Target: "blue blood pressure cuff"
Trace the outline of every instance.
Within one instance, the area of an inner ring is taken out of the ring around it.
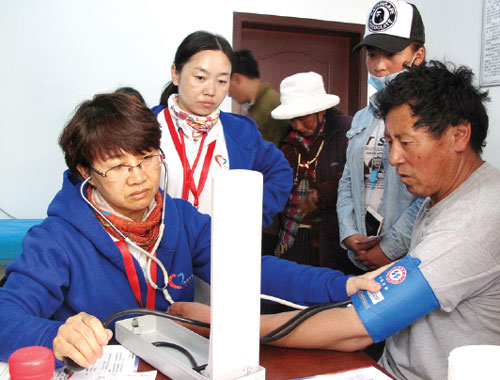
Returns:
[[[439,303],[427,281],[418,267],[421,261],[408,255],[377,276],[374,280],[380,283],[382,287],[378,293],[371,293],[367,291],[361,291],[353,295],[351,299],[358,316],[372,339],[377,343],[385,339],[431,311],[439,307]]]

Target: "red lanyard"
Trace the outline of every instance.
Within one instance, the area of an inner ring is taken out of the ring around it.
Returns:
[[[140,288],[139,281],[132,256],[129,250],[125,241],[115,241],[116,244],[120,251],[122,255],[128,280],[132,289],[135,298],[140,307],[142,308],[142,301],[141,292]],[[155,309],[155,291],[146,279],[147,287],[146,308],[153,310]],[[153,282],[156,283],[157,277],[157,265],[155,261],[152,261],[150,274]]]
[[[198,207],[199,201],[199,197],[205,185],[207,178],[216,142],[216,140],[209,144],[201,172],[198,186],[195,185],[193,176],[198,163],[207,133],[204,133],[192,168],[190,166],[187,158],[184,141],[184,136],[180,127],[178,132],[176,132],[169,110],[165,108],[164,112],[169,131],[183,168],[183,185],[182,198],[188,200],[190,189],[194,197],[194,206]]]

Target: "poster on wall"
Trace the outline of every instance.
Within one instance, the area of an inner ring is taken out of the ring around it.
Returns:
[[[500,85],[500,0],[483,0],[483,12],[482,35],[481,61],[480,76],[480,86],[493,86]]]

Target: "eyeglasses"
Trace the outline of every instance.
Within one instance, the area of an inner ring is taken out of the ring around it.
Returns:
[[[116,181],[127,178],[130,174],[134,168],[140,168],[144,171],[150,171],[159,168],[162,164],[164,160],[164,154],[148,155],[136,165],[135,166],[129,165],[119,165],[107,170],[103,173],[99,171],[92,167],[91,168],[94,172],[110,181]]]

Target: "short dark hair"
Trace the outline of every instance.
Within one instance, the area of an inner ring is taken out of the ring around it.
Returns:
[[[191,58],[191,57],[199,52],[207,50],[220,51],[224,53],[232,64],[233,58],[233,51],[230,44],[224,37],[204,31],[196,31],[185,37],[177,49],[174,60],[174,64],[177,72],[181,72],[183,67]],[[169,82],[162,92],[160,99],[160,104],[167,106],[170,95],[178,92],[178,88],[171,82]]]
[[[488,129],[488,117],[484,103],[489,100],[487,91],[481,92],[472,82],[474,75],[470,69],[464,66],[455,67],[452,63],[446,64],[437,61],[430,61],[429,64],[423,64],[408,68],[391,81],[384,90],[380,91],[376,99],[378,117],[384,118],[394,108],[407,103],[413,112],[413,116],[419,118],[414,127],[424,127],[429,132],[440,138],[449,126],[455,126],[467,122],[471,124],[471,138],[470,143],[473,150],[478,153],[482,153],[482,148],[486,145],[485,141]]]
[[[131,96],[135,96],[139,101],[146,105],[146,103],[143,97],[139,91],[134,88],[126,86],[125,87],[121,87],[115,90],[116,93],[123,93]]]
[[[234,52],[233,57],[233,73],[238,73],[250,78],[260,78],[260,74],[257,62],[251,50],[244,49]]]
[[[81,176],[77,169],[78,164],[88,169],[96,158],[103,158],[107,154],[115,154],[123,151],[134,154],[142,154],[150,150],[160,148],[161,128],[153,112],[142,103],[131,96],[122,93],[96,94],[92,100],[88,100],[79,105],[74,115],[66,125],[59,138],[59,144],[63,151],[66,163],[71,172],[81,179]]]

